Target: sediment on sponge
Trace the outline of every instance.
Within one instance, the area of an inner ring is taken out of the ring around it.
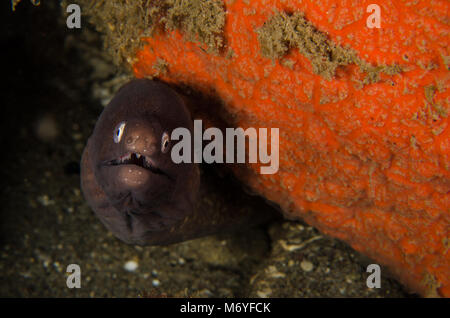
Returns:
[[[289,49],[298,49],[300,53],[310,60],[315,73],[329,79],[334,77],[337,67],[351,64],[355,64],[359,66],[361,71],[367,74],[364,80],[365,84],[377,82],[380,78],[379,74],[382,72],[388,75],[394,75],[402,71],[399,65],[393,65],[373,66],[359,58],[356,52],[350,48],[344,48],[333,43],[325,34],[321,32],[308,21],[301,12],[294,12],[292,15],[282,11],[279,11],[266,21],[263,26],[256,30],[261,48],[261,54],[266,57],[273,59],[279,59],[288,53]]]
[[[122,1],[98,0],[80,0],[79,3],[91,21],[104,36],[105,48],[109,50],[117,65],[125,63],[129,66],[133,63],[136,50],[142,46],[141,38],[151,36],[156,32],[171,31],[177,29],[182,31],[188,41],[194,41],[204,44],[210,53],[217,53],[224,45],[222,32],[225,22],[225,9],[222,1],[218,0],[126,0]]]

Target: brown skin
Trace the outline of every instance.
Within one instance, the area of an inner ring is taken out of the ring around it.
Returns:
[[[199,165],[192,163],[175,164],[170,157],[171,149],[174,144],[170,139],[172,131],[178,127],[184,127],[190,130],[193,136],[193,122],[184,102],[176,92],[163,83],[147,80],[134,80],[122,87],[101,115],[83,153],[81,164],[81,188],[88,203],[102,222],[116,237],[129,244],[148,245],[163,245],[187,240],[225,230],[229,230],[244,225],[260,223],[273,217],[273,213],[249,208],[237,200],[235,205],[225,195],[217,192],[211,182],[201,188]],[[227,210],[216,207],[220,205],[232,207]],[[215,207],[210,205],[211,201],[220,203]]]

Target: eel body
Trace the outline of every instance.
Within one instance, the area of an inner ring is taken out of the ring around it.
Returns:
[[[129,244],[146,245],[162,245],[178,242],[253,223],[255,219],[266,220],[274,215],[265,211],[256,211],[245,202],[240,204],[238,199],[234,205],[224,201],[226,197],[218,192],[217,185],[213,185],[203,177],[199,165],[194,163],[174,163],[171,158],[171,149],[175,143],[169,139],[174,128],[184,127],[192,133],[193,121],[183,99],[172,89],[164,83],[144,79],[131,81],[123,86],[102,113],[99,118],[84,150],[81,162],[81,187],[86,200],[102,223],[119,239]]]

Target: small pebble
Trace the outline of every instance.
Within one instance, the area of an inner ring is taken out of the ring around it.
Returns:
[[[136,261],[132,260],[131,260],[127,262],[126,262],[124,266],[124,269],[130,272],[134,272],[138,267],[138,263]]]
[[[159,280],[158,279],[154,279],[153,281],[152,279],[152,285],[153,287],[157,287],[161,284]]]
[[[54,140],[59,134],[59,128],[57,123],[53,115],[47,114],[39,118],[35,124],[35,130],[37,137],[41,140],[45,142],[49,142]]]
[[[265,271],[268,275],[268,277],[275,278],[284,278],[286,275],[283,273],[279,272],[275,266],[272,265],[267,267]]]
[[[312,263],[308,261],[304,260],[300,263],[301,268],[306,272],[308,272],[312,271],[314,267]]]
[[[198,293],[200,297],[212,297],[215,295],[208,289],[202,289],[204,290],[200,290]]]
[[[61,267],[59,262],[54,262],[53,265],[57,272],[61,272]]]
[[[72,207],[68,207],[64,210],[66,210],[66,212],[70,214],[74,212],[74,208]]]
[[[264,290],[259,290],[256,292],[257,296],[257,297],[262,298],[266,298],[270,297],[271,293],[272,295],[272,291],[271,289],[267,287],[267,288],[262,289]]]
[[[38,202],[40,202],[43,206],[47,206],[52,205],[56,202],[53,200],[49,199],[48,195],[43,195],[37,198]]]
[[[72,136],[73,139],[76,140],[81,140],[83,137],[84,136],[80,133],[73,133]]]

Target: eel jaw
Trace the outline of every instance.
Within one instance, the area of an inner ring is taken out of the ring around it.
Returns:
[[[161,169],[157,168],[153,161],[147,156],[140,154],[141,153],[130,152],[116,159],[104,161],[102,165],[108,166],[129,165],[133,165],[138,166],[147,170],[155,174],[163,175],[171,179],[172,179],[168,174]]]

